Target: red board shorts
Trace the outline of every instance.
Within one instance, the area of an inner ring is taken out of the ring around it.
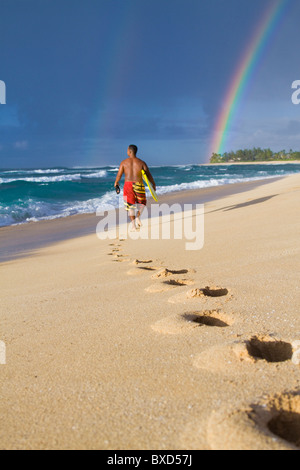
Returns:
[[[146,206],[147,202],[146,198],[145,187],[143,183],[133,182],[126,181],[124,185],[124,203],[126,210],[135,209],[136,209],[136,204],[141,204]]]

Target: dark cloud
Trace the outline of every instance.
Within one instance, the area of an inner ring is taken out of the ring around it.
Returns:
[[[87,165],[86,156],[93,153],[87,142],[111,141],[111,147],[120,151],[120,143],[137,140],[151,146],[154,141],[164,141],[180,161],[183,146],[190,142],[196,154],[206,155],[216,118],[224,106],[224,96],[266,7],[263,1],[219,0],[202,1],[188,0],[117,0],[111,1],[85,0],[10,0],[1,4],[0,30],[2,47],[0,51],[1,73],[7,87],[7,105],[0,107],[0,144],[4,146],[0,156],[9,166],[14,158],[19,162],[21,150],[13,147],[14,142],[28,142],[28,148],[22,150],[23,159],[27,158],[28,167],[42,160],[48,165],[52,159],[79,164],[81,157]],[[288,19],[280,25],[257,66],[243,100],[259,98],[262,103],[289,98],[291,81],[298,79],[294,45],[300,38],[298,23],[300,5],[296,1],[288,12]],[[233,122],[233,131],[237,133],[237,142],[251,135],[255,146],[255,133]],[[297,120],[291,121],[282,131],[282,136],[296,136],[299,131]]]

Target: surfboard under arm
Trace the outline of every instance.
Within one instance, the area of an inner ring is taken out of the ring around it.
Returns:
[[[142,176],[148,187],[151,194],[153,198],[156,202],[158,201],[158,197],[155,190],[154,190],[153,186],[149,180],[144,170],[142,170]]]

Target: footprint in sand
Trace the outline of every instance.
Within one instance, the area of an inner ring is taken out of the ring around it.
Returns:
[[[270,363],[277,363],[292,360],[293,354],[293,347],[291,343],[280,340],[275,339],[269,336],[254,336],[248,340],[244,343],[248,353],[251,358],[256,362],[260,360],[263,360]]]
[[[241,403],[238,407],[232,408],[224,407],[219,410],[212,413],[208,422],[207,429],[207,439],[212,450],[300,450],[300,396],[299,392],[291,391],[270,396],[253,404]]]
[[[127,274],[132,275],[140,275],[142,271],[147,272],[152,272],[161,269],[161,266],[152,266],[154,265],[148,266],[154,261],[151,259],[147,259],[141,260],[135,259],[132,264],[136,266],[136,268],[129,270]]]
[[[114,248],[111,249],[111,252],[108,253],[108,255],[115,255],[121,251],[121,250],[122,249],[114,247],[115,246],[114,244],[110,244],[110,246],[113,246]]]
[[[126,254],[121,254],[113,253],[113,254],[115,258],[120,258],[127,257],[130,255]]]
[[[145,289],[148,292],[156,293],[161,292],[165,292],[172,289],[176,287],[180,287],[194,284],[194,281],[189,279],[169,279],[158,285],[154,284]],[[164,267],[150,277],[153,279],[159,279],[159,280],[167,278],[174,275],[186,274],[190,272],[195,272],[195,270],[184,269],[178,270],[170,270]]]
[[[168,291],[177,287],[181,287],[194,284],[194,280],[184,279],[170,279],[172,280],[165,281],[162,283],[158,284],[154,284],[150,286],[145,289],[146,292],[157,293],[164,292]]]
[[[173,275],[177,275],[186,274],[190,272],[195,273],[195,270],[188,269],[174,270],[170,270],[166,268],[165,268],[163,269],[162,269],[157,273],[152,276],[151,275],[152,279],[156,279],[165,278]]]
[[[132,264],[136,265],[145,264],[149,264],[153,262],[151,259],[141,260],[135,259]]]
[[[193,285],[194,283],[194,281],[189,279],[169,279],[171,280],[163,281],[163,284],[174,286],[182,286]]]
[[[228,295],[228,289],[214,286],[212,287],[206,286],[205,288],[199,289],[195,289],[189,292],[188,294],[188,298],[199,297],[222,297]]]
[[[137,266],[137,267],[132,269],[127,272],[128,275],[141,275],[142,272],[146,273],[155,271],[161,268],[159,267],[151,266]]]
[[[226,301],[231,300],[233,296],[230,293],[228,289],[222,287],[214,286],[207,286],[204,288],[196,288],[176,295],[168,299],[168,302],[173,303],[187,303],[191,301],[198,301],[199,299],[206,300],[210,298],[221,298],[226,297]]]
[[[288,342],[269,336],[254,336],[244,341],[239,341],[231,342],[213,347],[204,351],[195,357],[193,364],[196,368],[205,369],[216,372],[222,371],[225,374],[239,374],[244,367],[250,373],[254,365],[258,363],[263,366],[274,364],[284,363],[288,362],[292,365],[292,358],[296,350],[292,343]]]
[[[139,266],[135,269],[139,270],[148,271],[155,271],[159,269],[160,269],[160,267],[150,266]]]
[[[196,312],[189,312],[174,316],[174,315],[161,320],[150,326],[153,330],[159,333],[176,335],[190,331],[200,327],[209,327],[224,328],[233,324],[234,320],[232,316],[227,314],[220,310],[206,310],[208,311]]]

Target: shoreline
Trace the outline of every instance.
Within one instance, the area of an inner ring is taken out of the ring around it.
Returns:
[[[0,227],[0,244],[1,248],[0,257],[0,264],[21,257],[28,256],[37,249],[63,241],[95,233],[96,227],[99,219],[94,212],[89,214],[78,214],[65,217],[60,217],[53,219],[2,227]],[[210,187],[192,190],[176,191],[163,195],[159,197],[159,203],[173,204],[175,203],[188,204],[205,203],[250,190],[262,185],[268,184],[288,176],[277,177]],[[148,207],[155,203],[152,198],[148,200]]]

